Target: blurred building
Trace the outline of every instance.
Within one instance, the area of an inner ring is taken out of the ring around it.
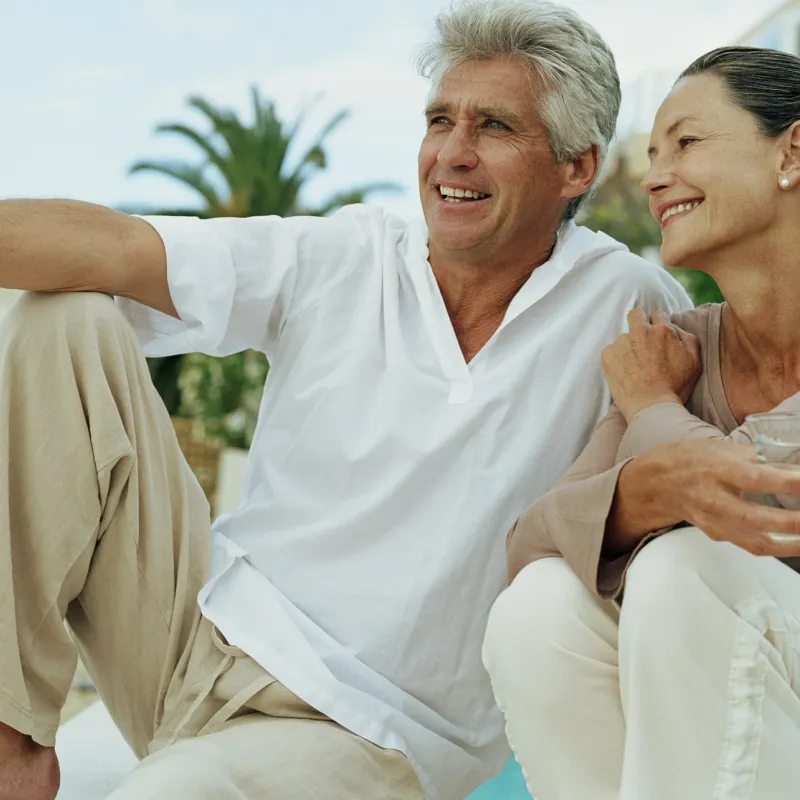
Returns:
[[[616,141],[609,156],[607,166],[601,177],[601,181],[615,172],[617,159],[626,160],[629,176],[638,182],[645,174],[649,164],[647,153],[649,134],[657,109],[673,85],[676,75],[663,72],[645,72],[623,87],[623,102],[621,107]],[[800,0],[788,0],[769,13],[765,17],[731,44],[781,50],[800,56]]]
[[[800,56],[800,0],[787,0],[733,43],[739,45],[782,50]]]

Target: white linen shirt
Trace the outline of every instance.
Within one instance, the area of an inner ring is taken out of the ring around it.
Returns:
[[[224,634],[297,695],[356,734],[407,754],[428,799],[460,799],[501,769],[510,754],[481,657],[481,643],[490,606],[506,584],[505,534],[522,509],[554,485],[580,452],[610,402],[600,367],[600,350],[626,328],[626,311],[635,306],[674,313],[692,306],[685,292],[664,270],[631,254],[620,243],[570,222],[564,226],[550,260],[535,270],[513,300],[499,329],[469,364],[465,363],[429,262],[425,223],[408,223],[374,206],[348,206],[330,218],[213,219],[146,217],[165,241],[170,292],[181,321],[126,300],[119,300],[149,356],[198,351],[220,356],[250,347],[266,352],[271,364],[238,509],[214,522],[212,577],[198,598],[203,612]]]

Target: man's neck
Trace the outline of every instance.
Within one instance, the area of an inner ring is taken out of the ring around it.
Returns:
[[[459,254],[455,256],[439,252],[433,244],[430,249],[430,264],[438,284],[454,330],[466,360],[470,360],[491,337],[500,325],[513,298],[535,270],[549,259],[556,242],[555,238],[540,248],[538,252],[527,252],[524,258],[513,259],[497,254]]]

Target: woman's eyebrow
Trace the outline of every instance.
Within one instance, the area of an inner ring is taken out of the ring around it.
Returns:
[[[690,116],[684,116],[673,122],[666,130],[665,136],[668,137],[674,133],[683,123],[690,121],[698,121],[697,118]],[[648,147],[647,154],[650,157],[656,154],[657,150],[655,146],[652,145]]]

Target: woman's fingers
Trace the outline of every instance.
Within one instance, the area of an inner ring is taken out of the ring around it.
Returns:
[[[651,324],[656,325],[671,325],[671,321],[669,315],[662,310],[655,310],[650,316],[650,320]]]
[[[791,557],[800,555],[800,512],[762,505],[755,500],[750,500],[731,494],[721,502],[711,503],[712,510],[692,522],[707,533],[714,540],[731,542],[751,553],[760,556]]]
[[[648,319],[644,311],[638,308],[633,308],[628,312],[627,317],[628,324],[631,331],[634,331],[635,329],[649,326]]]
[[[720,465],[719,477],[740,492],[750,494],[772,494],[796,496],[800,499],[800,468],[792,466],[784,466],[757,463],[757,457],[753,452],[753,459],[748,461],[728,462]]]

